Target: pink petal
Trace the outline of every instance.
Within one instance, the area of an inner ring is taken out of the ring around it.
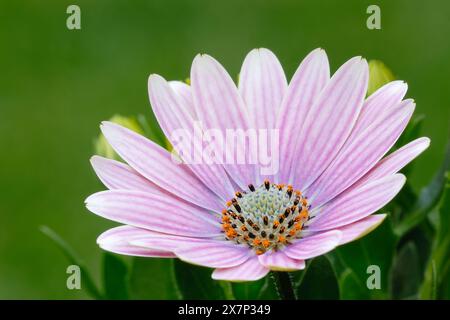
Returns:
[[[208,241],[193,243],[186,242],[184,246],[176,249],[175,253],[180,259],[193,264],[215,268],[223,268],[232,267],[243,263],[251,256],[252,252],[248,247],[240,246],[233,243],[228,243],[223,240],[212,240]]]
[[[136,237],[141,237],[145,235],[153,234],[154,232],[129,226],[121,226],[110,229],[103,233],[98,237],[97,242],[102,249],[115,253],[126,255],[148,257],[176,257],[174,254],[168,251],[143,248],[132,245],[129,243]]]
[[[305,260],[299,260],[293,259],[288,256],[282,251],[278,251],[276,252],[268,252],[262,255],[258,255],[259,262],[264,266],[272,270],[287,271],[300,270],[305,268]]]
[[[387,112],[391,108],[397,105],[401,102],[405,95],[408,88],[407,84],[402,81],[392,81],[381,87],[368,98],[364,103],[361,112],[353,130],[352,135],[355,132],[360,132],[371,125],[371,123],[383,116],[384,112]]]
[[[254,129],[263,129],[269,135],[262,137],[262,131],[257,131],[260,139],[272,139],[274,134],[271,130],[275,129],[275,124],[282,100],[287,89],[287,81],[281,65],[276,56],[268,49],[261,48],[252,50],[246,57],[242,66],[239,76],[239,91],[244,101],[249,112],[250,123],[250,127]],[[252,184],[258,185],[262,183],[265,178],[273,180],[273,171],[278,171],[278,168],[273,168],[269,172],[261,170],[264,164],[260,163],[260,166],[256,166],[255,179]],[[279,162],[278,155],[274,156],[278,151],[271,147],[266,150],[271,153],[273,162]],[[277,149],[279,141],[277,139],[276,144]]]
[[[174,92],[166,81],[161,77],[157,75],[151,75],[148,82],[149,96],[156,117],[164,133],[171,143],[178,154],[196,175],[209,189],[220,197],[224,201],[228,200],[234,194],[234,190],[222,165],[205,163],[202,157],[202,147],[193,141],[195,132],[194,119],[188,108],[183,105],[182,99]],[[190,139],[179,139],[174,133],[181,130],[192,137]]]
[[[251,127],[256,129],[257,128],[269,129],[274,128],[277,115],[284,95],[287,89],[287,81],[284,72],[280,63],[276,56],[268,49],[261,48],[252,50],[246,57],[242,66],[239,79],[239,91],[246,105],[249,112]]]
[[[198,243],[207,241],[211,241],[209,239],[180,236],[171,235],[158,233],[159,234],[154,234],[144,235],[141,237],[137,237],[130,242],[133,245],[140,247],[161,250],[173,252],[177,249],[186,245],[186,243]]]
[[[375,215],[371,215],[367,217],[348,225],[338,228],[338,230],[342,232],[342,237],[340,241],[339,246],[358,239],[366,235],[372,231],[380,225],[386,217],[386,214],[377,214]]]
[[[234,267],[226,268],[215,269],[211,277],[216,280],[237,281],[255,281],[260,279],[267,275],[270,270],[259,263],[258,258],[254,257],[241,264]]]
[[[139,191],[121,190],[110,190],[93,194],[86,199],[86,206],[91,212],[111,220],[130,225],[159,232],[177,235],[189,236],[208,237],[220,234],[220,222],[218,217],[213,215],[202,209],[182,200],[171,197],[163,196]]]
[[[309,54],[301,63],[294,75],[290,83],[280,108],[276,126],[279,130],[279,134],[281,138],[279,147],[280,159],[283,159],[283,165],[281,166],[277,181],[281,183],[291,182],[291,165],[297,160],[300,155],[295,151],[298,134],[305,123],[304,121],[311,109],[311,107],[330,78],[329,64],[325,51],[321,49],[316,49]]]
[[[316,102],[312,105],[298,138],[296,149],[299,155],[292,165],[296,170],[294,185],[304,190],[320,175],[336,156],[351,132],[362,107],[367,88],[368,76],[368,66],[366,60],[356,57],[345,63],[333,76],[324,88]]]
[[[405,128],[414,110],[415,106],[413,102],[406,100],[399,105],[384,112],[384,116],[378,118],[368,127],[360,132],[353,132],[344,146],[334,160],[321,176],[311,186],[305,193],[307,193],[313,206],[319,206],[333,198],[346,189],[372,168],[395,143]]]
[[[332,229],[352,223],[365,217],[380,209],[394,198],[396,194],[400,191],[406,180],[405,176],[401,174],[396,174],[376,180],[368,182],[360,186],[350,188],[337,197],[320,208],[312,210],[311,214],[315,217],[307,223],[308,230],[315,231]]]
[[[363,184],[368,181],[377,179],[396,173],[409,163],[429,147],[430,143],[430,139],[426,137],[422,137],[415,140],[411,142],[399,149],[394,152],[383,159],[365,175],[361,179],[357,181],[355,185],[359,185]]]
[[[284,253],[291,258],[299,260],[304,260],[316,257],[317,256],[322,255],[332,250],[338,245],[340,240],[342,236],[341,232],[337,230],[332,230],[311,235],[307,235],[303,238],[286,247]]]
[[[207,55],[197,55],[193,62],[191,70],[191,80],[195,106],[198,115],[205,129],[212,129],[219,130],[224,138],[226,135],[227,129],[236,132],[237,128],[245,131],[250,128],[248,113],[235,85],[231,78],[222,66],[214,59]],[[224,160],[224,166],[231,179],[233,179],[240,188],[245,189],[249,183],[253,183],[256,170],[254,164],[249,163],[249,157],[256,158],[256,155],[250,153],[253,148],[246,148],[245,143],[240,142],[236,143],[224,143],[226,146],[220,146],[222,153],[233,159]],[[237,156],[242,157],[243,163],[238,163]]]
[[[222,205],[218,198],[184,165],[176,164],[173,160],[169,152],[146,138],[130,130],[110,122],[103,122],[101,128],[103,133],[108,141],[119,155],[139,173],[162,188],[178,196],[202,207],[216,211],[222,210]]]
[[[152,182],[146,179],[129,166],[123,163],[110,159],[105,158],[98,156],[93,156],[91,159],[91,163],[97,175],[107,188],[112,189],[121,189],[145,191],[162,195],[167,195],[168,193]]]
[[[197,116],[195,110],[192,93],[191,87],[185,83],[180,81],[170,81],[168,82],[173,91],[181,98],[181,102],[183,106],[184,106],[192,117],[193,119],[197,120]]]

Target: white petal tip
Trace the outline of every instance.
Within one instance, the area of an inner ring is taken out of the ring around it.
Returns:
[[[102,121],[100,125],[100,127],[103,131],[104,128],[117,126],[118,125],[110,121]]]
[[[93,164],[102,160],[103,158],[101,156],[97,155],[92,155],[94,156],[91,156],[89,160],[91,164]]]
[[[362,67],[363,72],[367,74],[368,77],[369,69],[368,63],[366,59],[361,57],[360,64],[361,69]]]
[[[400,80],[401,84],[407,88],[408,88],[408,83],[406,81]]]
[[[421,142],[424,148],[423,150],[427,149],[430,145],[431,143],[431,139],[427,137],[423,137],[419,139],[423,140]]]
[[[209,55],[204,53],[200,53],[196,55],[193,61],[193,65],[197,63],[200,63],[208,61],[215,60]]]
[[[321,56],[320,57],[328,59],[327,56],[326,51],[324,49],[320,48],[317,48],[312,51],[311,51],[309,55],[317,56]]]
[[[92,208],[99,203],[99,195],[100,195],[105,192],[108,192],[106,191],[101,191],[90,195],[86,198],[84,202],[86,207],[89,209],[90,208]]]
[[[148,78],[148,83],[150,86],[150,83],[157,82],[165,82],[165,79],[161,76],[157,74],[150,74]]]
[[[115,162],[115,160],[110,159],[97,155],[93,155],[92,157],[91,155],[90,161],[89,159],[91,166],[95,169],[93,170],[97,171],[97,169],[101,168],[105,165],[107,165],[110,163]]]
[[[396,183],[398,183],[399,190],[403,187],[406,182],[407,179],[405,175],[400,173],[396,173],[398,174],[394,174],[393,176],[396,181]]]
[[[106,139],[110,142],[117,136],[120,135],[119,129],[120,131],[121,129],[131,131],[130,129],[125,128],[122,126],[116,123],[109,121],[105,121],[101,122],[100,128],[102,132]]]
[[[324,54],[325,52],[325,50],[323,48],[319,47],[311,51],[311,53],[320,54]]]

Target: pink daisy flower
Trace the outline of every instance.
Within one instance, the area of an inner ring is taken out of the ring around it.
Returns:
[[[320,49],[313,50],[301,63],[289,84],[278,60],[268,49],[255,49],[248,54],[242,66],[238,87],[220,64],[209,55],[199,55],[194,59],[191,70],[191,85],[175,81],[168,82],[158,75],[151,75],[148,82],[150,101],[160,126],[170,140],[175,129],[192,129],[194,121],[200,121],[205,129],[276,129],[279,134],[279,170],[274,174],[262,175],[258,164],[176,163],[169,152],[137,133],[110,122],[102,123],[101,130],[110,144],[127,164],[96,156],[91,161],[98,176],[109,190],[93,194],[85,200],[87,208],[95,214],[125,225],[108,230],[98,238],[98,244],[105,250],[132,256],[179,258],[187,262],[216,269],[211,273],[214,279],[237,281],[258,280],[272,270],[299,270],[305,268],[305,260],[316,257],[367,234],[383,221],[385,214],[372,214],[387,204],[400,191],[406,178],[397,172],[426,149],[430,142],[428,138],[420,138],[384,157],[405,128],[415,108],[414,100],[404,99],[408,86],[400,80],[388,83],[365,100],[369,74],[367,62],[360,57],[351,58],[331,76],[326,53]],[[190,142],[171,141],[177,151]],[[249,154],[242,145],[237,145],[237,153]]]

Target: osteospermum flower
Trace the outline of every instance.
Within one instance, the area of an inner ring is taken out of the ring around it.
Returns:
[[[331,78],[326,53],[320,49],[313,50],[302,62],[288,85],[284,72],[275,55],[267,49],[257,49],[250,52],[243,63],[238,87],[219,63],[208,55],[199,55],[194,59],[191,70],[191,86],[181,82],[168,82],[158,75],[151,75],[148,82],[150,101],[160,126],[170,140],[174,130],[191,128],[194,121],[199,120],[205,129],[277,129],[279,133],[279,171],[270,175],[261,174],[258,164],[180,163],[173,161],[170,153],[146,138],[114,123],[103,122],[101,129],[109,143],[127,164],[96,156],[92,157],[92,164],[97,174],[109,190],[91,195],[86,201],[87,208],[94,213],[125,225],[108,230],[97,239],[103,249],[121,254],[150,257],[176,257],[191,263],[214,268],[212,278],[240,281],[261,279],[271,270],[298,270],[305,267],[305,260],[316,257],[367,234],[383,221],[385,214],[372,214],[388,203],[401,190],[406,178],[397,172],[428,147],[429,138],[420,138],[384,157],[405,128],[416,106],[411,99],[403,100],[408,86],[400,80],[388,83],[366,99],[368,68],[366,61],[359,57],[352,58],[339,68]]]

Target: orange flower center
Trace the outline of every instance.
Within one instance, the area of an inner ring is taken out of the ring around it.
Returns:
[[[263,184],[256,188],[252,185],[249,185],[249,190],[236,192],[236,197],[226,203],[227,208],[222,211],[222,227],[225,238],[238,244],[246,244],[253,249],[258,254],[262,254],[269,250],[277,250],[282,247],[287,245],[294,239],[300,238],[305,223],[309,218],[309,212],[310,206],[307,198],[302,195],[301,191],[293,189],[292,185],[275,184],[265,180]]]

